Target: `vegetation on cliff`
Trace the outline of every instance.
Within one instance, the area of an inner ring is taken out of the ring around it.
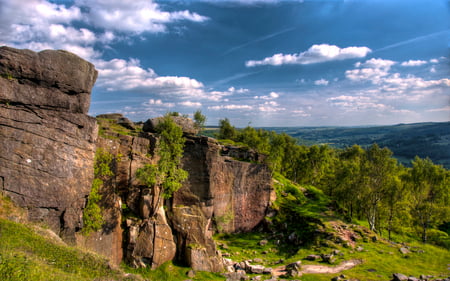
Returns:
[[[376,143],[364,149],[357,145],[341,149],[337,149],[324,145],[314,145],[310,146],[298,145],[295,139],[284,133],[280,134],[250,127],[238,130],[231,125],[228,119],[224,119],[219,122],[218,138],[230,140],[267,154],[267,163],[273,170],[296,183],[318,187],[332,200],[335,210],[346,218],[349,222],[363,219],[368,223],[370,230],[391,237],[392,233],[409,233],[425,242],[430,242],[450,249],[450,242],[448,224],[450,220],[450,172],[441,166],[434,164],[431,160],[417,157],[412,161],[412,167],[408,168],[398,163],[388,148],[380,148]]]
[[[156,129],[159,134],[159,140],[156,146],[155,153],[159,158],[157,164],[148,164],[137,170],[136,175],[145,185],[152,188],[156,186],[160,188],[160,193],[158,197],[162,196],[162,197],[167,199],[171,197],[173,193],[179,189],[182,185],[182,183],[188,176],[187,172],[180,167],[181,159],[183,155],[183,149],[185,141],[182,130],[170,117],[170,115],[166,115],[162,121],[157,125]]]

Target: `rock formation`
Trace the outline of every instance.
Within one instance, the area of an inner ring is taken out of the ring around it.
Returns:
[[[0,148],[2,152],[0,163],[1,190],[18,204],[29,210],[29,218],[34,221],[42,221],[68,241],[74,241],[74,233],[82,227],[82,211],[91,188],[93,176],[93,162],[97,132],[97,127],[95,119],[86,115],[89,107],[91,89],[97,77],[97,72],[93,65],[70,53],[63,51],[43,51],[38,53],[5,47],[0,47]]]
[[[155,164],[158,158],[155,148],[159,136],[154,131],[158,118],[145,122],[143,132],[138,130],[138,126],[120,114],[108,114],[99,116],[100,136],[97,136],[98,126],[95,119],[86,115],[89,107],[90,92],[97,75],[93,65],[68,52],[62,51],[49,51],[35,52],[2,47],[0,51],[0,148],[3,152],[0,158],[0,190],[21,206],[27,208],[30,220],[43,222],[67,241],[75,243],[109,257],[113,264],[118,264],[124,259],[134,266],[148,266],[155,268],[165,262],[176,258],[185,262],[195,270],[223,271],[222,259],[211,236],[216,231],[231,233],[249,231],[257,227],[264,217],[273,195],[270,171],[266,165],[258,163],[263,161],[263,157],[256,152],[232,147],[224,147],[211,138],[195,136],[196,130],[192,120],[181,117],[174,119],[183,128],[186,139],[184,157],[182,161],[183,168],[189,172],[189,178],[171,198],[158,205],[155,200],[158,189],[144,186],[135,178],[136,170],[146,164]],[[101,230],[86,235],[81,233],[83,225],[82,214],[90,192],[94,175],[94,155],[96,150],[102,150],[113,156],[110,165],[113,174],[100,189],[102,214],[105,221]],[[119,131],[109,128],[108,124],[121,127]]]

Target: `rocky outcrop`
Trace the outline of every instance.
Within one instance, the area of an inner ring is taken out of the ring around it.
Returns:
[[[142,186],[135,176],[137,169],[147,164],[157,164],[158,156],[155,149],[158,139],[154,129],[160,119],[152,119],[144,124],[144,131],[137,130],[138,126],[120,114],[99,115],[100,137],[97,136],[98,126],[95,119],[86,115],[89,107],[90,92],[97,75],[93,65],[68,52],[62,51],[51,51],[35,52],[2,47],[0,51],[0,150],[0,191],[10,197],[19,205],[28,209],[29,219],[43,222],[67,241],[80,245],[110,258],[112,264],[117,265],[124,259],[134,266],[148,266],[155,268],[167,261],[177,258],[185,262],[195,270],[223,271],[222,258],[211,236],[216,231],[232,233],[250,231],[259,225],[263,220],[273,194],[270,171],[266,165],[260,163],[264,157],[253,151],[219,145],[215,140],[205,137],[196,137],[197,130],[192,120],[182,117],[174,117],[175,122],[182,127],[186,139],[183,167],[189,174],[189,178],[171,198],[158,202],[159,191],[157,187]],[[105,223],[100,230],[89,234],[81,233],[83,226],[82,216],[94,178],[94,156],[96,149],[112,155],[109,165],[113,175],[105,178],[99,192],[102,198],[99,203]]]
[[[29,210],[29,219],[43,222],[71,243],[75,241],[74,233],[82,227],[82,210],[86,203],[86,199],[90,191],[93,178],[93,164],[97,127],[95,119],[86,115],[90,101],[90,92],[97,76],[94,66],[73,54],[63,51],[44,51],[37,53],[31,51],[0,47],[0,149],[2,153],[0,157],[0,177],[2,181],[1,191],[11,197],[13,201]]]
[[[195,125],[195,123],[190,118],[179,116],[171,116],[172,119],[176,124],[182,128],[184,134],[193,135],[197,134],[199,130]],[[143,127],[143,131],[145,132],[149,132],[153,133],[157,132],[156,127],[157,129],[158,124],[161,123],[164,118],[165,117],[157,117],[155,118],[149,119],[144,123]]]

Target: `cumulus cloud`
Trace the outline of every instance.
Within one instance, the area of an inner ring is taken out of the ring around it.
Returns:
[[[338,106],[344,108],[347,112],[356,111],[375,110],[380,111],[392,109],[392,107],[376,101],[370,97],[364,96],[354,96],[342,95],[337,97],[328,98],[327,101],[332,103],[333,105]]]
[[[158,91],[166,94],[179,95],[194,96],[200,93],[202,88],[204,87],[202,83],[196,80],[187,77],[169,76],[158,76],[152,68],[145,69],[141,68],[139,60],[133,59],[127,61],[122,59],[114,59],[109,61],[97,60],[95,64],[99,72],[99,78],[98,85],[109,91],[118,91],[122,90],[133,91],[139,91],[143,92],[148,91]]]
[[[410,60],[408,61],[403,62],[402,61],[401,66],[411,67],[424,65],[428,63],[427,61],[421,60]]]
[[[166,31],[167,25],[181,20],[199,22],[207,20],[207,18],[187,10],[168,12],[162,10],[159,5],[152,1],[142,0],[77,0],[72,3],[63,5],[51,3],[47,0],[36,0],[18,1],[0,0],[0,45],[7,45],[19,48],[25,48],[37,51],[45,49],[62,49],[70,51],[88,60],[92,60],[101,57],[101,52],[96,49],[99,45],[103,47],[119,38],[126,38],[130,32],[136,34],[144,32],[161,32]],[[80,28],[73,24],[80,21],[84,27]],[[120,37],[115,33],[121,33]]]
[[[208,20],[208,18],[186,10],[169,12],[161,10],[160,6],[153,1],[149,0],[77,0],[76,3],[78,6],[86,8],[86,12],[85,17],[89,23],[101,28],[123,32],[132,32],[136,33],[149,32],[162,32],[166,31],[167,25],[172,22],[183,20],[198,22],[202,22]]]
[[[175,106],[175,104],[170,102],[164,102],[160,99],[149,99],[148,101],[143,103],[144,106],[151,107],[161,107],[170,108]]]
[[[314,81],[314,84],[320,86],[327,86],[329,83],[329,81],[325,79],[322,78],[322,79]]]
[[[389,60],[379,59],[375,59],[373,58],[363,63],[359,62],[355,64],[356,69],[346,71],[345,74],[347,78],[353,81],[369,81],[373,83],[373,84],[377,84],[381,83],[383,78],[389,75],[389,70],[396,62]]]
[[[258,106],[258,110],[262,112],[274,112],[283,111],[287,109],[285,108],[280,106],[277,102],[273,101],[267,101]]]
[[[208,109],[213,110],[224,110],[222,109],[231,110],[252,110],[253,108],[252,106],[248,105],[241,105],[232,104],[228,105],[223,105],[213,106],[209,106]]]
[[[269,95],[259,96],[254,96],[254,99],[258,99],[269,100],[280,98],[278,97],[281,95],[275,92],[271,92]]]
[[[202,105],[203,104],[199,102],[185,101],[186,102],[181,102],[177,104],[185,107],[201,107]]]
[[[285,54],[279,53],[261,60],[250,60],[246,62],[246,67],[253,67],[263,65],[273,65],[275,66],[287,64],[311,64],[337,60],[342,60],[354,58],[360,58],[364,57],[371,52],[371,49],[364,47],[353,47],[341,48],[335,45],[322,44],[311,46],[307,51],[294,54]]]

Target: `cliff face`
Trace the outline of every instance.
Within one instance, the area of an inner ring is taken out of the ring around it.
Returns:
[[[38,53],[25,50],[18,50],[6,47],[0,47],[0,149],[2,153],[0,157],[0,166],[1,190],[21,206],[27,208],[31,220],[44,222],[68,241],[74,241],[74,232],[82,227],[82,211],[91,187],[93,176],[93,162],[97,132],[97,127],[95,119],[86,115],[89,106],[91,89],[97,77],[97,72],[93,65],[70,53],[62,51],[45,51]]]
[[[43,221],[66,240],[91,249],[110,258],[113,264],[118,264],[124,259],[134,266],[149,266],[155,268],[167,261],[177,258],[185,262],[196,270],[219,271],[223,270],[222,259],[211,237],[215,231],[233,233],[253,230],[263,219],[273,194],[270,172],[266,165],[260,164],[261,154],[221,146],[214,139],[193,136],[193,130],[185,131],[187,140],[182,165],[189,173],[189,178],[172,198],[158,205],[156,201],[157,188],[144,187],[135,179],[136,170],[146,164],[156,163],[155,147],[158,135],[151,132],[138,132],[131,121],[118,114],[104,115],[103,120],[130,131],[130,135],[118,134],[106,127],[101,129],[103,136],[97,137],[98,126],[95,119],[86,115],[89,105],[89,95],[97,74],[93,66],[72,54],[62,51],[44,51],[39,53],[2,47],[0,53],[0,150],[0,189],[15,202],[28,209],[29,218],[34,221]],[[109,164],[114,175],[103,184],[100,191],[102,198],[99,204],[103,211],[104,224],[101,230],[84,236],[80,231],[83,227],[82,214],[93,182],[94,152],[100,149],[111,155],[113,160]],[[183,127],[191,128],[189,123],[183,120]],[[244,159],[248,162],[233,159]]]

